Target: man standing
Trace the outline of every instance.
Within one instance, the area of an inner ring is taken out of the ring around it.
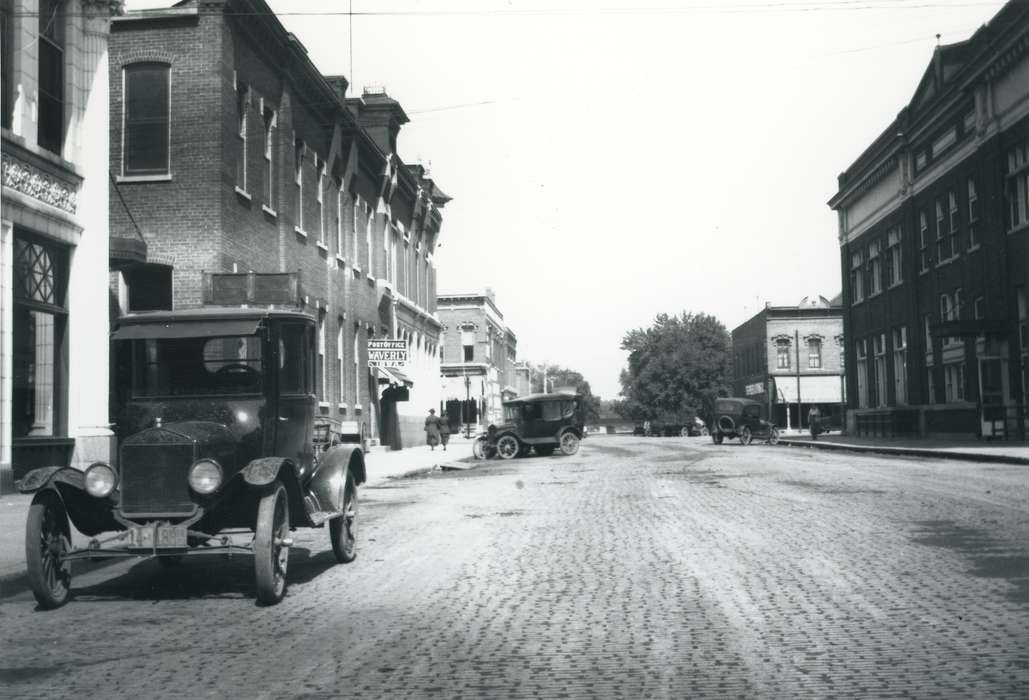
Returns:
[[[813,406],[809,411],[808,415],[809,427],[812,439],[817,441],[817,435],[821,432],[820,413],[818,406]]]

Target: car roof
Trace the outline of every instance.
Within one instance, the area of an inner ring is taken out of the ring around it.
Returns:
[[[506,405],[510,404],[525,403],[543,401],[566,400],[579,398],[578,394],[563,392],[555,393],[539,393],[516,397],[502,402]]]

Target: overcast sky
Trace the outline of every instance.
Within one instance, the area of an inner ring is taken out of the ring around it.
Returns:
[[[650,325],[656,313],[703,312],[718,317],[730,331],[766,303],[791,304],[812,293],[832,297],[841,289],[836,217],[825,203],[835,193],[836,179],[909,100],[941,34],[943,43],[962,41],[994,15],[1004,2],[962,0],[463,0],[277,0],[270,3],[324,74],[348,74],[354,91],[382,85],[412,119],[401,131],[397,147],[404,162],[430,164],[438,185],[455,199],[444,208],[442,243],[436,254],[440,293],[495,289],[497,303],[518,339],[518,358],[560,364],[581,371],[602,398],[616,398],[625,357],[619,343],[626,330]],[[352,70],[348,10],[353,8]],[[167,4],[129,0],[129,8]]]

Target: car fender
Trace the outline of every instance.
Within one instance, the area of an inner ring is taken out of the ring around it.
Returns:
[[[83,472],[70,467],[50,466],[31,470],[26,476],[16,483],[17,490],[23,494],[29,494],[37,492],[50,486],[55,482],[64,483],[83,491],[85,488]]]
[[[286,458],[278,457],[265,457],[253,460],[239,473],[245,484],[259,491],[263,490],[278,479],[286,487],[289,503],[291,524],[295,525],[303,523],[306,512],[304,502],[300,471],[294,462]]]
[[[358,445],[341,445],[331,449],[323,455],[307,487],[308,495],[316,497],[319,511],[326,512],[341,512],[342,508],[343,489],[348,470],[353,476],[356,484],[362,484],[366,479],[364,461],[362,451]]]
[[[36,494],[34,501],[46,493],[52,494],[60,500],[70,520],[77,530],[83,534],[91,536],[102,532],[124,530],[123,526],[114,519],[113,513],[118,497],[117,487],[108,497],[98,498],[90,495],[85,489],[85,473],[72,467],[51,466],[32,470],[16,484],[18,491],[24,494]]]

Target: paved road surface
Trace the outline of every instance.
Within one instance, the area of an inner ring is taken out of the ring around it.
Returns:
[[[1029,697],[1029,471],[1024,467],[878,458],[763,446],[713,445],[704,439],[601,437],[587,439],[576,457],[529,458],[385,484],[362,490],[360,556],[352,565],[335,566],[325,530],[298,530],[287,599],[274,608],[254,605],[251,559],[188,561],[172,572],[151,561],[118,563],[75,578],[75,599],[60,611],[38,612],[26,591],[0,600],[0,697],[301,697],[576,697]]]

